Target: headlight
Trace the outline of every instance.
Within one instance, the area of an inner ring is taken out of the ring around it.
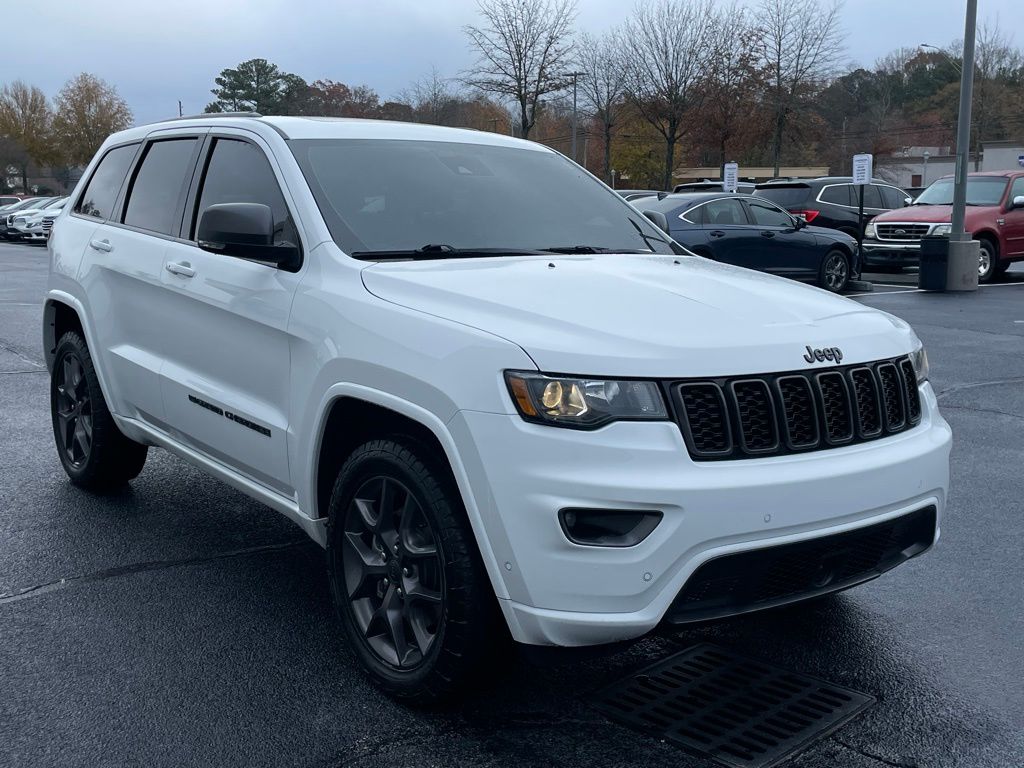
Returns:
[[[507,371],[506,379],[510,392],[520,414],[525,420],[552,425],[589,429],[617,420],[666,420],[668,415],[664,400],[657,384],[651,381],[586,379],[578,378],[552,377],[537,373]]]
[[[919,384],[928,380],[929,376],[929,364],[926,352],[920,339],[915,337],[915,347],[910,354],[910,358],[914,368],[916,377]]]
[[[934,236],[938,236],[947,235],[951,233],[952,228],[951,224],[940,224],[935,226],[931,234]]]
[[[876,237],[876,230],[874,224],[869,222],[865,228],[865,237],[873,239]]]

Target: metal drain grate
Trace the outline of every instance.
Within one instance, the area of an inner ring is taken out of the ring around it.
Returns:
[[[595,705],[608,717],[623,724],[661,738],[735,768],[770,768],[841,726],[875,701],[873,697],[802,674],[796,673],[741,656],[707,643],[690,648],[599,691]]]

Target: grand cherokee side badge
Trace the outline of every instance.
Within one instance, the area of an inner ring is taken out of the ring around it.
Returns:
[[[837,347],[814,349],[808,345],[806,348],[806,352],[803,357],[807,363],[821,362],[826,360],[838,363],[843,359],[842,351]]]

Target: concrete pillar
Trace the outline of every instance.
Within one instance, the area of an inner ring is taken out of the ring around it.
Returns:
[[[950,240],[947,266],[946,283],[946,290],[951,292],[958,291],[976,291],[978,287],[980,244],[977,240]]]

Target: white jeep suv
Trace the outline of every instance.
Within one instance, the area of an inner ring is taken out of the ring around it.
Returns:
[[[376,682],[393,695],[424,700],[448,695],[464,685],[509,635],[521,644],[587,646],[639,637],[660,625],[697,622],[809,598],[864,582],[930,548],[947,495],[950,429],[938,412],[921,343],[905,321],[804,285],[692,256],[585,170],[544,146],[491,133],[379,121],[227,115],[178,120],[121,131],[106,140],[54,226],[44,332],[57,448],[71,482],[96,491],[125,483],[140,473],[150,445],[168,449],[296,522],[326,550],[332,592],[347,639]]]

